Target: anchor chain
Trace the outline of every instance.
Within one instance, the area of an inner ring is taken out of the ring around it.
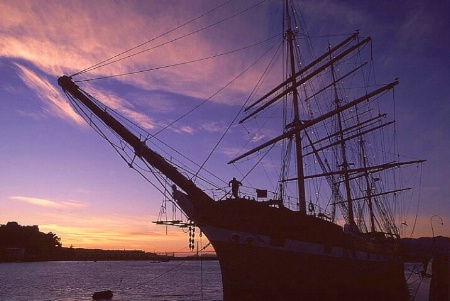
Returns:
[[[194,221],[190,221],[189,228],[189,247],[190,251],[192,251],[194,250],[195,234],[195,225]]]

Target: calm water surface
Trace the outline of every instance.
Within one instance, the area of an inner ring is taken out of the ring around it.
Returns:
[[[145,300],[160,301],[166,300],[175,301],[222,300],[222,287],[219,263],[215,261],[173,261],[165,263],[152,263],[148,261],[109,261],[89,262],[46,262],[24,263],[0,263],[0,301],[23,301],[44,300],[59,301],[92,300],[92,294],[97,291],[110,290],[114,292],[113,301]],[[405,269],[405,276],[408,282],[410,291],[415,295],[414,301],[427,301],[429,279],[419,277],[421,265],[406,264]]]
[[[24,263],[0,263],[0,301],[59,300],[92,300],[93,292],[111,289],[114,293],[113,301],[136,300],[153,300],[157,301],[168,300],[222,300],[222,289],[219,262],[215,261],[176,261],[157,263],[152,263],[148,261],[107,261],[89,262],[46,262]]]

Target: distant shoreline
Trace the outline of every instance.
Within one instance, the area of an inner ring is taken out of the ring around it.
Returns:
[[[159,253],[147,252],[140,250],[109,250],[97,249],[71,248],[61,247],[57,251],[45,256],[31,256],[27,254],[26,249],[22,248],[7,248],[3,251],[3,255],[0,259],[0,262],[29,262],[52,261],[134,261],[165,262],[179,260],[189,261],[198,260],[218,260],[216,254],[210,254],[183,256],[178,256],[174,253]]]

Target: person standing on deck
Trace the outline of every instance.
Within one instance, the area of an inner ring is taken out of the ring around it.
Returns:
[[[242,183],[238,181],[234,176],[233,179],[229,182],[229,186],[231,186],[232,190],[232,195],[234,198],[238,198],[239,192],[239,187],[240,185],[241,187]]]

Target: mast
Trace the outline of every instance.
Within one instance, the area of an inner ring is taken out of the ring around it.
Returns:
[[[370,232],[374,233],[375,231],[375,216],[374,214],[373,207],[372,192],[374,187],[374,183],[380,179],[378,178],[374,178],[370,177],[367,167],[368,166],[367,161],[365,147],[365,140],[361,137],[359,144],[361,151],[362,167],[363,165],[364,171],[364,176],[366,187],[366,192],[369,211]],[[360,123],[359,119],[358,121],[358,125]]]
[[[292,125],[295,126],[300,125],[299,104],[295,74],[296,74],[294,51],[294,33],[292,29],[291,19],[289,9],[289,1],[287,0],[285,2],[286,6],[286,10],[287,22],[288,27],[286,32],[286,36],[287,40],[290,64],[291,79],[291,83],[293,98],[294,119]],[[298,179],[298,193],[299,211],[302,215],[306,215],[306,199],[304,179],[303,162],[301,139],[300,132],[294,132],[294,140],[296,151],[296,164]]]
[[[346,148],[346,143],[344,138],[344,134],[342,121],[341,112],[337,112],[337,125],[338,129],[337,130],[339,134],[339,138],[342,160],[342,167],[343,171],[345,188],[346,189],[347,207],[348,221],[350,224],[352,230],[355,225],[353,207],[350,183],[350,178],[348,170],[349,168],[349,164],[347,159]],[[340,106],[340,101],[337,90],[336,83],[336,78],[334,64],[331,64],[331,71],[333,86],[334,95],[335,109],[338,110]]]

